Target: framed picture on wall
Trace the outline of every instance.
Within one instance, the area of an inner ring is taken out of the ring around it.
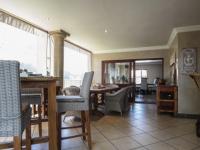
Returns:
[[[188,74],[196,72],[197,66],[197,49],[195,48],[183,48],[182,51],[182,73],[184,74]]]

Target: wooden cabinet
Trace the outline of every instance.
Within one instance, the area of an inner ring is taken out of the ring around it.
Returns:
[[[159,85],[157,88],[157,111],[160,112],[169,112],[174,113],[174,116],[177,112],[177,104],[178,100],[177,91],[177,86],[171,86],[163,85]]]

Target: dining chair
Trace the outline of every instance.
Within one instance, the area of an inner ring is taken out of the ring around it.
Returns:
[[[144,92],[144,95],[147,94],[148,87],[147,82],[147,78],[141,78],[141,84],[140,91]]]
[[[19,62],[15,61],[0,60],[0,137],[13,137],[13,146],[15,150],[20,150],[22,149],[21,144],[22,146],[22,134],[26,127],[26,149],[29,150],[31,149],[31,131],[30,122],[31,110],[28,104],[22,103],[20,93],[20,87],[19,66]],[[1,146],[0,144],[0,148],[1,150]]]
[[[87,138],[88,146],[89,150],[91,150],[92,146],[91,139],[90,122],[89,107],[90,89],[93,77],[94,72],[92,71],[90,72],[86,72],[83,79],[82,84],[80,88],[80,95],[76,96],[63,96],[61,95],[56,97],[57,101],[57,122],[58,128],[57,126],[58,132],[58,149],[61,149],[62,143],[61,145],[61,140],[79,137],[83,136],[83,140],[86,140],[86,136]],[[66,112],[67,111],[80,111],[81,113],[81,125],[78,125],[70,127],[62,127],[62,122],[61,120],[62,114]],[[73,128],[82,128],[82,133],[80,134],[66,137],[62,137],[62,129],[71,129]]]
[[[21,94],[22,102],[28,103],[28,104],[32,106],[32,111],[31,124],[33,125],[37,124],[38,125],[39,137],[42,137],[42,105],[43,93],[41,88],[24,88],[22,89],[21,90]],[[36,109],[36,105],[37,107],[37,112]]]

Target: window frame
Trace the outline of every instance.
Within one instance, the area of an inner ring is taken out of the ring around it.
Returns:
[[[135,72],[135,83],[137,84],[141,84],[141,80],[143,78],[148,78],[148,70],[146,69],[136,69]],[[146,76],[143,76],[143,73],[141,72],[146,71]],[[140,74],[138,77],[137,74],[138,70],[140,73]],[[139,79],[140,80],[138,83],[137,79]]]

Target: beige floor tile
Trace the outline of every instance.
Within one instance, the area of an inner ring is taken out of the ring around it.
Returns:
[[[85,147],[86,145],[82,140],[81,138],[72,138],[74,139],[70,139],[62,140],[62,150],[69,149],[71,149],[75,147]]]
[[[36,144],[32,145],[32,150],[49,150],[48,143],[44,143],[40,144]]]
[[[198,147],[193,150],[200,150],[200,147]]]
[[[127,136],[128,135],[123,134],[123,133],[116,129],[115,130],[107,131],[103,132],[105,131],[101,132],[107,139],[112,140],[110,139],[115,139]]]
[[[171,133],[169,133],[165,131],[160,130],[162,131],[159,131],[149,132],[150,136],[151,135],[157,139],[164,141],[170,139],[174,137],[175,137],[177,136]]]
[[[91,126],[91,133],[99,133],[99,131],[93,126]]]
[[[135,127],[129,127],[127,128],[119,128],[118,127],[119,131],[128,136],[140,134],[144,133],[145,132]]]
[[[148,150],[144,147],[139,147],[141,148],[135,148],[131,150]]]
[[[168,144],[161,142],[160,142],[146,146],[145,147],[149,150],[176,150],[176,149]]]
[[[118,122],[114,124],[113,125],[112,123],[113,127],[118,128],[126,128],[131,127],[133,126],[126,121],[122,121],[124,122]]]
[[[192,132],[191,128],[190,130],[186,130],[179,128],[175,127],[172,127],[162,130],[168,133],[176,136],[180,136],[191,133]]]
[[[149,125],[143,125],[136,127],[146,132],[148,132],[160,130],[159,128]]]
[[[196,133],[193,133],[189,134],[182,136],[182,138],[190,142],[195,144],[200,145],[200,138],[196,136]]]
[[[99,133],[99,129],[98,131],[94,126],[91,125],[91,131],[92,135],[94,133]],[[75,129],[80,133],[82,132],[82,129],[80,128]]]
[[[147,145],[152,144],[158,142],[158,140],[150,135],[146,134],[147,133],[142,134],[136,135],[131,137],[139,143],[143,145]]]
[[[187,141],[182,138],[178,137],[179,138],[175,138],[167,141],[165,142],[175,147],[176,149],[181,150],[191,150],[199,146],[197,146],[197,145]]]
[[[67,149],[61,149],[64,150],[88,150],[88,148],[83,146],[78,146],[80,147],[75,147]]]
[[[92,145],[92,150],[117,150],[111,143],[107,142],[103,142],[101,143],[96,143]]]
[[[167,149],[171,150],[173,147],[182,150],[189,149],[200,150],[200,138],[195,137],[195,119],[186,119],[173,117],[169,115],[161,114],[157,114],[156,109],[156,105],[148,104],[134,104],[132,108],[129,113],[123,115],[123,117],[115,113],[111,113],[100,118],[92,118],[95,119],[91,122],[91,126],[92,140],[93,150],[119,150],[123,149],[142,150],[151,149],[155,150],[159,149],[163,150]],[[87,143],[84,143],[81,138],[73,138],[75,139],[63,140],[62,143],[63,143],[62,150],[87,150]],[[32,150],[48,150],[48,143],[32,145]],[[63,126],[68,126],[78,124],[81,122],[75,122],[73,119],[67,118],[63,124]],[[82,129],[76,129],[66,131],[68,130],[63,131],[63,135],[72,135],[76,133],[80,133]],[[38,134],[38,130],[37,125],[32,126],[32,136],[37,138]],[[43,126],[43,135],[48,135],[48,123],[44,121]],[[8,138],[0,138],[0,143],[7,141],[7,142],[12,141],[12,138]],[[143,147],[136,147],[141,145]]]
[[[122,138],[115,140],[111,140],[111,141],[115,146],[116,147],[120,150],[130,150],[136,148],[141,147],[141,144],[140,144],[134,140],[129,137],[124,137],[126,138]]]
[[[94,133],[90,136],[92,136],[92,143],[106,142],[107,140],[102,134],[98,133]]]
[[[115,130],[114,126],[113,126],[109,124],[103,123],[105,124],[95,125],[95,128],[100,131],[104,132],[112,130]]]

